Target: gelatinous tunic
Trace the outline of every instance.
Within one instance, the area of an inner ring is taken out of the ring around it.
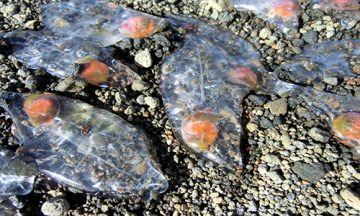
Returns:
[[[150,36],[165,26],[165,19],[160,18],[123,7],[107,1],[97,0],[82,0],[78,1],[64,2],[48,4],[43,7],[45,28],[57,34],[57,35],[87,37],[102,44],[104,46],[108,46],[114,44],[124,38],[144,38]]]
[[[360,19],[360,5],[358,1],[356,0],[312,0],[313,4],[318,6],[321,9],[328,12],[332,12],[334,16],[338,18],[340,21],[340,23],[344,28],[349,29],[353,28]]]
[[[359,75],[354,73],[350,64],[350,58],[360,58],[360,39],[352,39],[354,40],[333,41],[318,43],[304,49],[304,52],[293,57],[279,68],[278,72],[295,82],[304,84],[310,82],[322,81],[324,78],[335,77],[339,78],[350,77],[355,77]]]
[[[139,76],[127,66],[123,64],[119,61],[111,57],[112,50],[108,48],[102,48],[96,43],[85,38],[75,37],[70,37],[64,38],[53,36],[50,32],[44,31],[25,31],[21,32],[15,32],[7,33],[3,36],[9,40],[12,45],[13,55],[20,61],[26,64],[29,68],[34,69],[42,68],[52,75],[62,78],[72,76],[81,78],[94,85],[106,87],[111,86],[115,87],[126,86],[132,83],[134,79],[139,79]]]
[[[268,92],[270,89],[272,92],[280,95],[282,94],[286,94],[292,97],[299,97],[303,99],[311,110],[320,115],[325,115],[329,124],[331,127],[335,135],[342,143],[352,147],[360,154],[360,101],[358,98],[351,96],[347,96],[337,95],[321,91],[308,87],[304,87],[293,84],[287,83],[276,78],[271,80],[267,79],[264,85]]]
[[[167,58],[162,66],[162,81],[161,85],[163,100],[169,117],[173,124],[176,136],[188,147],[206,158],[232,170],[240,170],[242,165],[240,150],[240,142],[242,130],[240,119],[242,112],[242,98],[251,90],[256,89],[261,80],[259,72],[263,69],[258,61],[259,55],[247,42],[228,32],[222,32],[200,22],[189,20],[188,24],[180,23],[184,28],[194,32],[185,37],[184,43],[177,51]]]
[[[232,4],[239,10],[250,10],[256,15],[265,20],[268,21],[278,27],[282,32],[292,34],[297,32],[298,26],[298,21],[300,13],[300,3],[296,0],[231,0]]]
[[[167,180],[158,169],[149,151],[150,143],[144,132],[134,127],[119,117],[109,112],[76,100],[45,93],[39,94],[23,94],[3,92],[0,97],[2,106],[9,112],[18,131],[18,136],[22,146],[22,151],[36,159],[40,171],[65,184],[90,192],[122,197],[126,196],[141,195],[150,192],[164,192],[167,188]]]
[[[26,163],[20,157],[16,156],[12,152],[2,147],[0,149],[0,198],[15,195],[26,195],[32,191],[36,173],[36,167]]]

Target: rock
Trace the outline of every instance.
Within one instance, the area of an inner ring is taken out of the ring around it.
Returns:
[[[36,76],[31,75],[29,76],[25,79],[25,87],[33,91],[36,90],[38,83],[35,77]]]
[[[144,49],[146,50],[139,51],[135,56],[135,62],[141,66],[145,68],[150,68],[152,66],[153,62],[151,55],[151,54],[148,49]]]
[[[269,37],[270,37],[271,33],[272,34],[271,30],[267,28],[263,28],[259,33],[259,37],[263,39],[265,39]]]
[[[287,113],[287,108],[288,104],[287,103],[287,99],[285,98],[281,98],[274,101],[272,101],[264,105],[266,106],[263,107],[270,109],[270,112],[275,115],[282,115]]]
[[[316,141],[324,143],[327,143],[328,142],[330,138],[330,134],[327,132],[320,129],[316,127],[311,128],[308,132],[308,135],[313,139]]]
[[[249,211],[252,212],[257,212],[257,208],[258,209],[256,204],[253,200],[249,202]]]
[[[264,117],[262,117],[260,121],[260,125],[261,127],[266,129],[268,128],[272,128],[273,126],[272,122],[268,119]]]
[[[60,216],[62,215],[69,210],[70,206],[67,200],[66,200],[62,198],[56,197],[47,201],[42,205],[41,210],[44,215],[53,216]]]
[[[151,108],[156,108],[159,104],[159,100],[157,98],[149,96],[148,96],[144,98],[145,103]]]
[[[132,90],[137,91],[141,91],[145,90],[149,88],[147,83],[141,80],[135,80],[132,85],[132,87],[131,85]]]
[[[278,156],[274,155],[266,155],[263,160],[269,164],[273,166],[274,165],[279,165],[280,163],[280,158],[279,160]]]
[[[141,105],[145,105],[146,103],[145,102],[144,95],[139,95],[136,99],[137,103]]]
[[[16,12],[17,8],[14,4],[9,4],[6,6],[4,6],[0,8],[0,12],[2,13],[4,17],[11,15],[12,15]]]
[[[293,46],[300,47],[304,45],[304,40],[302,39],[293,39],[292,42]]]
[[[253,105],[260,106],[261,106],[265,104],[266,102],[266,98],[263,96],[253,95],[251,95],[248,97],[251,102],[255,104]]]
[[[352,67],[354,68],[352,68],[354,73],[359,74],[360,74],[360,64],[356,64],[356,65]]]
[[[68,77],[60,81],[59,82],[56,86],[55,89],[57,91],[63,92],[68,91],[68,92],[77,93],[82,91],[87,85],[88,84],[84,81],[79,79],[76,79],[72,77]]]
[[[284,179],[282,175],[278,173],[280,172],[277,171],[271,171],[267,173],[267,175],[270,179],[274,181],[275,184],[280,184],[283,180]]]
[[[355,209],[360,211],[360,196],[356,193],[351,190],[352,189],[347,188],[340,191],[340,195],[348,205]]]
[[[325,78],[323,79],[325,83],[332,85],[334,85],[334,86],[338,84],[338,79],[335,77],[327,77],[329,78]]]
[[[29,20],[31,21],[27,21],[24,26],[25,28],[33,30],[35,29],[35,26],[37,22],[36,20]]]
[[[249,123],[246,125],[246,129],[250,132],[253,132],[257,130],[258,126],[257,124],[253,123],[249,122],[251,123]]]
[[[315,44],[317,41],[318,37],[318,33],[315,31],[307,31],[309,32],[304,33],[302,38],[303,38],[304,41],[310,44]]]
[[[292,170],[301,178],[305,180],[310,182],[315,183],[321,179],[326,173],[326,171],[325,167],[321,162],[309,164],[304,162],[295,162],[293,167]]]

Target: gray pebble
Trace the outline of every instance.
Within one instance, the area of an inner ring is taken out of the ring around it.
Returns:
[[[309,164],[304,162],[295,162],[295,163],[292,169],[299,177],[305,180],[310,182],[315,183],[321,179],[326,173],[326,171],[325,167],[321,162]]]
[[[41,210],[44,215],[53,216],[60,216],[62,215],[69,210],[70,206],[66,199],[56,197],[47,201],[42,205]]]
[[[324,143],[327,143],[328,142],[330,138],[330,134],[327,132],[320,129],[316,127],[311,128],[308,132],[308,135],[313,139],[316,141]]]
[[[141,66],[145,68],[150,68],[152,66],[153,62],[151,55],[151,54],[148,49],[144,49],[146,50],[139,51],[135,56],[135,62]]]
[[[310,44],[315,44],[317,41],[318,37],[318,33],[315,31],[307,31],[309,32],[304,33],[302,38],[303,38],[304,41]]]

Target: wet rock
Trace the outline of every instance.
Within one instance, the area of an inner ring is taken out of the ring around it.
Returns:
[[[144,98],[145,103],[151,108],[156,108],[159,104],[159,100],[157,98],[148,96]]]
[[[132,87],[131,85],[132,90],[136,91],[140,91],[138,92],[145,90],[149,88],[147,83],[141,80],[135,80],[132,85]]]
[[[279,160],[278,156],[274,155],[267,155],[264,157],[264,161],[271,165],[276,165],[280,164],[280,158]]]
[[[70,207],[69,203],[65,199],[56,197],[47,201],[42,205],[41,210],[44,215],[51,216],[59,216],[63,215],[66,211],[68,211]]]
[[[151,54],[148,49],[144,49],[146,50],[143,50],[139,52],[135,55],[135,62],[141,66],[145,68],[150,68],[152,66],[153,62],[151,55]]]
[[[60,81],[55,88],[55,90],[62,92],[66,91],[73,92],[81,92],[87,85],[87,83],[85,81],[73,78],[74,77],[68,77]]]
[[[272,180],[273,180],[275,184],[280,184],[283,180],[284,179],[282,175],[277,171],[271,171],[267,173],[268,177]]]
[[[31,75],[27,77],[25,81],[25,87],[33,91],[37,88],[38,83],[36,77]]]
[[[293,167],[292,170],[301,178],[305,180],[310,182],[315,183],[321,179],[326,173],[326,171],[325,167],[321,162],[309,164],[304,162],[295,162]]]
[[[360,212],[360,198],[359,194],[355,193],[355,192],[348,188],[347,188],[340,191],[340,196],[344,199],[347,204],[353,208],[359,210]]]
[[[328,142],[330,138],[330,134],[327,132],[320,129],[316,127],[311,128],[308,132],[308,135],[313,139],[316,141],[324,143],[327,143]]]
[[[324,78],[324,82],[330,85],[334,85],[334,86],[338,84],[338,79],[335,77],[327,77],[329,78]]]
[[[288,104],[287,103],[287,99],[285,98],[280,98],[280,99],[273,101],[270,102],[264,105],[266,106],[263,107],[270,109],[270,112],[275,115],[282,115],[287,113],[287,108]]]
[[[302,38],[303,38],[304,41],[310,44],[313,44],[317,42],[318,37],[318,33],[315,31],[309,31],[305,33],[304,33]]]
[[[270,29],[268,28],[263,28],[259,33],[259,37],[263,39],[265,39],[269,37],[270,37],[270,36],[272,33]]]
[[[246,125],[246,129],[250,132],[253,132],[257,130],[258,126],[258,125],[253,123],[249,123]]]

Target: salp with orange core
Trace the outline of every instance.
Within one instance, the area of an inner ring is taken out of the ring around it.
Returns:
[[[247,87],[252,90],[256,89],[256,88],[258,84],[258,76],[249,66],[239,65],[240,66],[236,66],[235,69],[232,70],[227,72],[226,75],[226,79],[231,83],[237,85],[243,85]]]
[[[149,17],[143,16],[134,16],[123,22],[121,27],[121,31],[125,31],[128,35],[129,37],[134,38],[144,38],[149,36],[154,33],[155,27],[155,21],[153,20]]]
[[[195,113],[183,120],[181,129],[183,138],[186,143],[195,148],[201,151],[207,151],[217,138],[219,130],[216,124],[218,117],[212,113],[205,111],[201,111]]]
[[[58,100],[53,96],[49,94],[35,94],[28,96],[25,100],[23,106],[23,108],[25,112],[28,116],[29,117],[29,121],[35,126],[41,125],[42,124],[46,125],[52,123],[56,115],[59,113],[60,109],[60,104]]]
[[[299,11],[299,6],[296,1],[290,0],[278,0],[274,5],[271,11],[274,15],[282,18],[286,20],[297,15]]]
[[[98,60],[92,60],[87,63],[81,65],[80,73],[79,73],[81,77],[91,84],[98,86],[107,81],[110,73],[110,71],[107,65],[102,62]]]
[[[336,134],[338,136],[343,139],[360,141],[360,113],[356,112],[348,112],[338,116],[333,122],[333,127]]]
[[[359,3],[355,0],[333,0],[333,2],[336,8],[340,9],[341,10],[359,10]]]

